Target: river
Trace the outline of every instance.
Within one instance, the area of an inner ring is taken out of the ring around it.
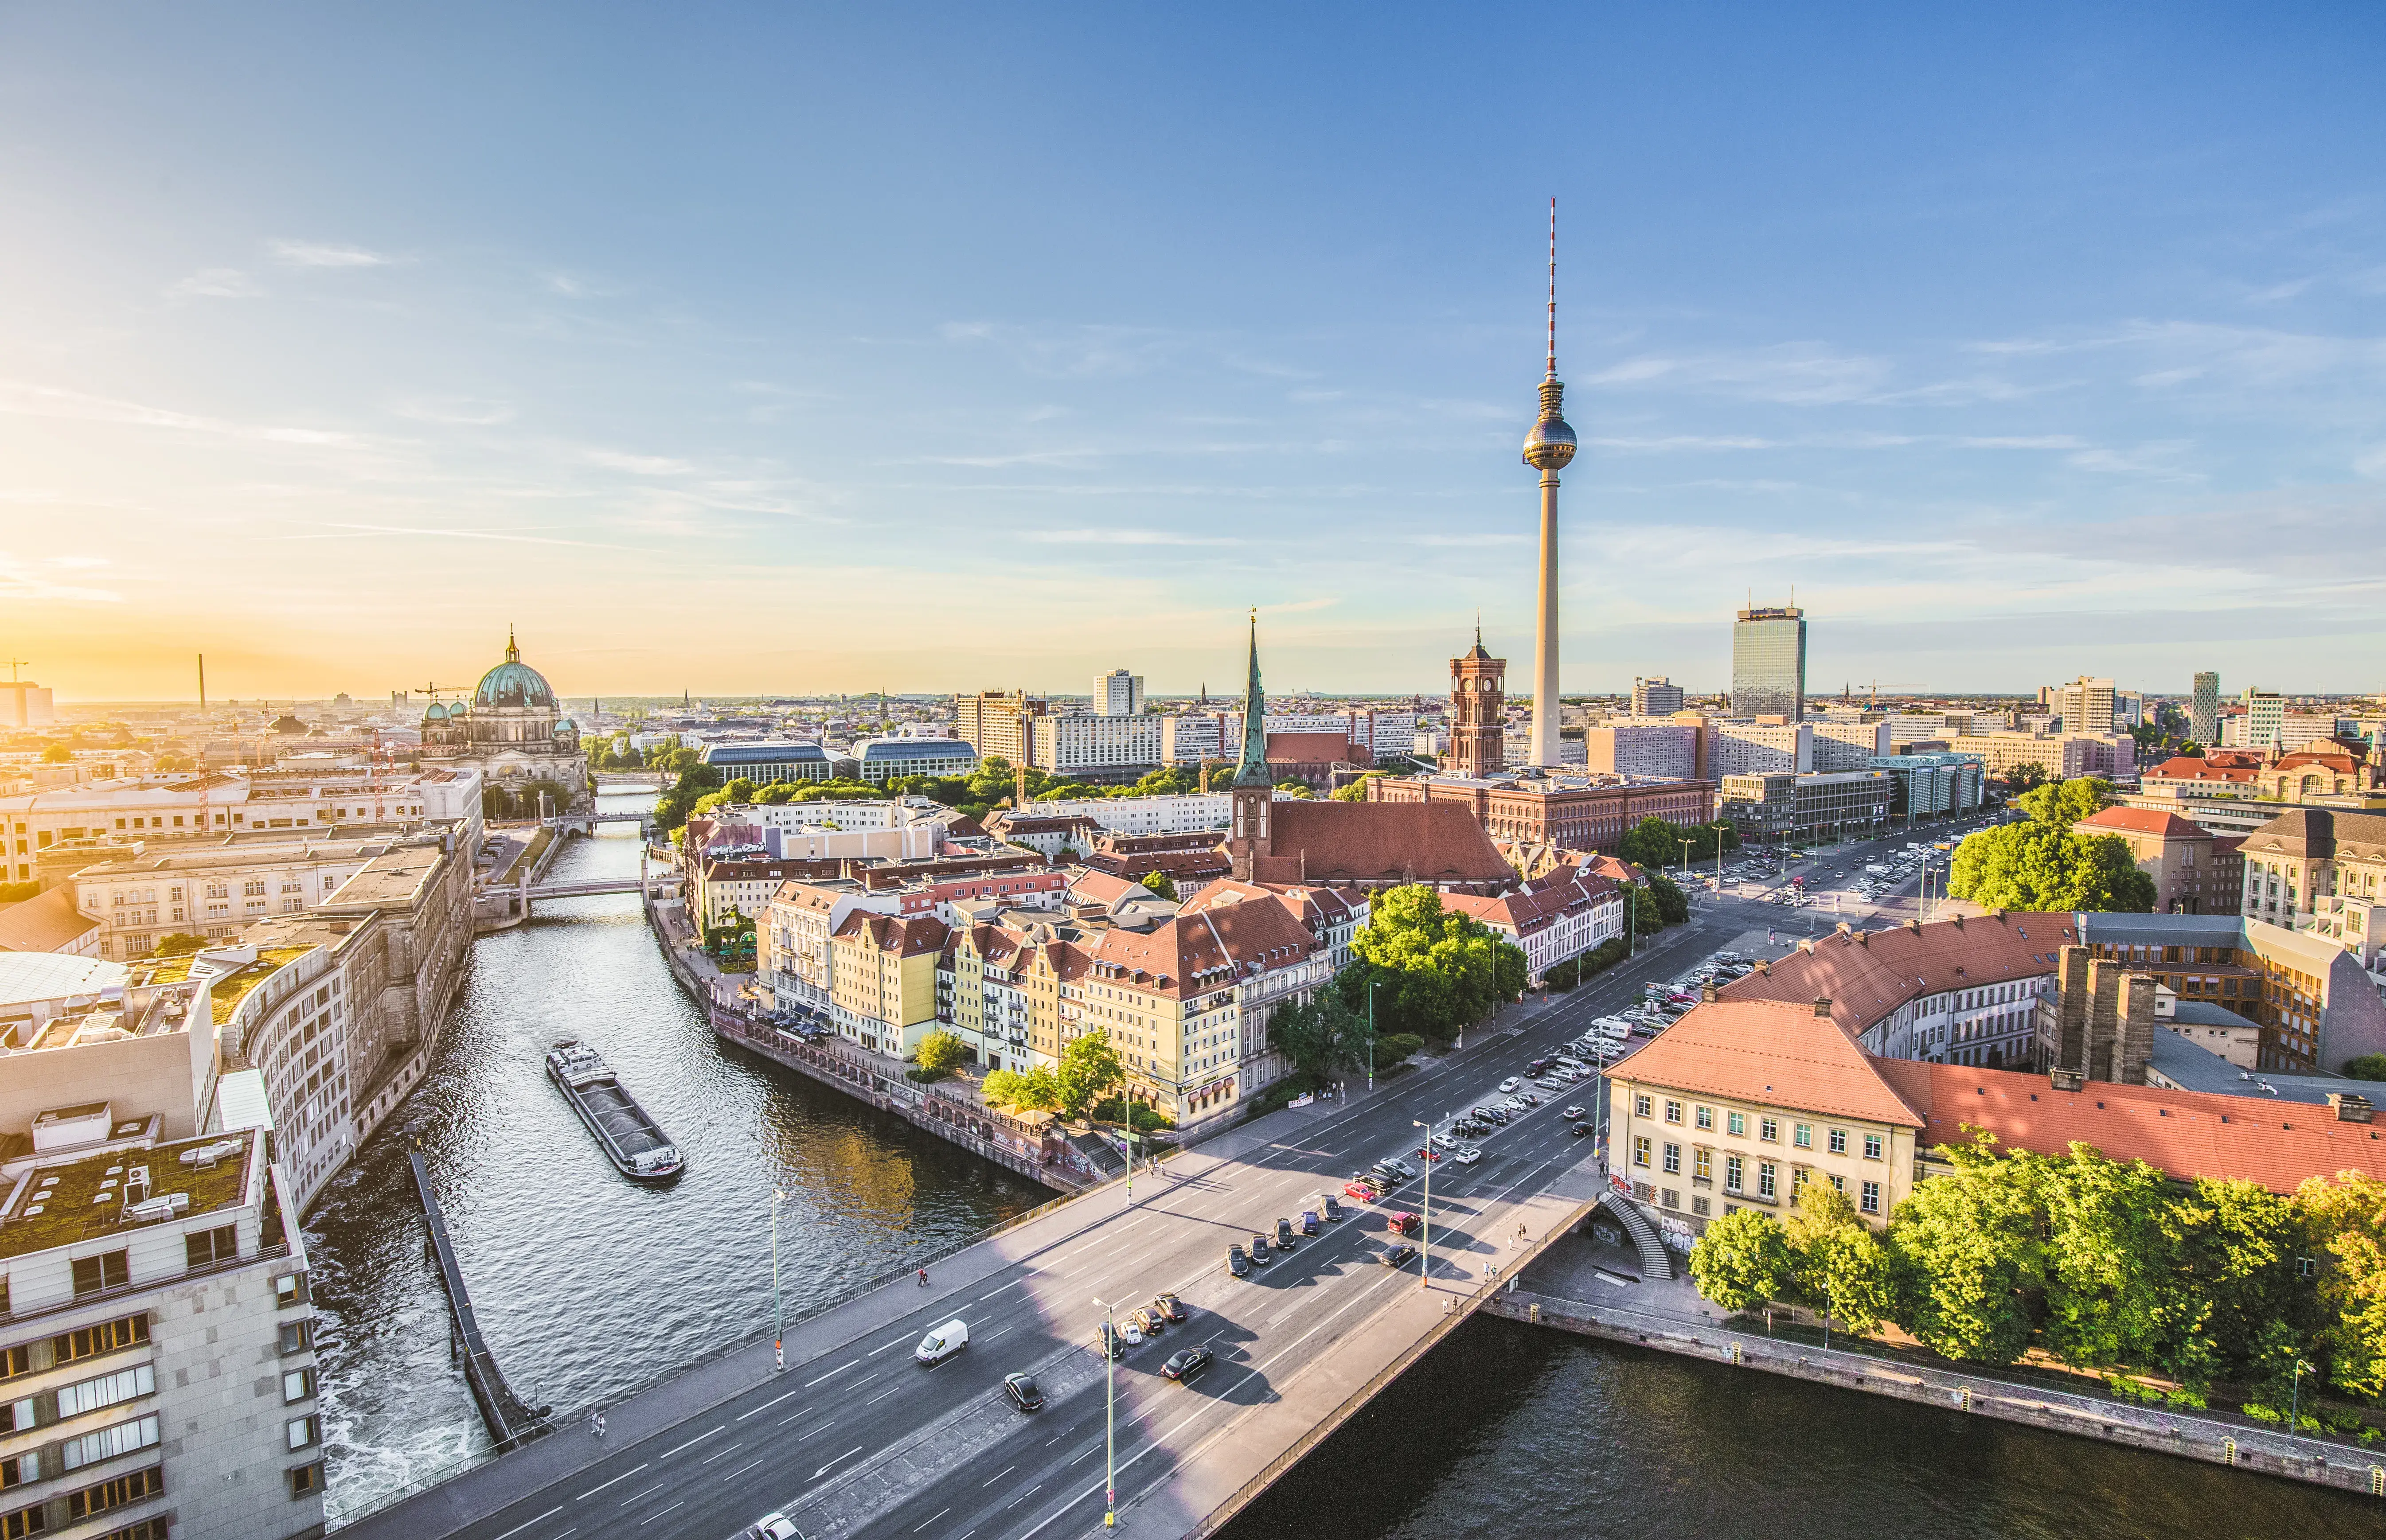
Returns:
[[[769,1193],[785,1188],[784,1283],[790,1318],[825,1307],[1051,1195],[1036,1186],[793,1074],[722,1048],[671,978],[631,896],[556,902],[525,926],[483,938],[426,1084],[310,1215],[334,1521],[489,1455],[488,1440],[447,1350],[447,1317],[403,1158],[408,1129],[421,1135],[480,1314],[506,1372],[527,1399],[575,1411],[621,1397],[690,1362],[767,1333],[770,1317]],[[1423,1540],[1520,1535],[1797,1540],[1908,1534],[2020,1540],[2233,1540],[2249,1535],[2377,1533],[2375,1504],[2320,1489],[1499,1321],[1477,1319],[1405,1375],[1235,1521],[1221,1540]],[[667,1190],[638,1189],[618,1178],[542,1073],[540,1053],[565,1033],[596,1043],[689,1154],[687,1175]],[[556,876],[634,872],[635,834],[614,825],[559,857]]]
[[[408,1137],[421,1137],[481,1321],[508,1377],[526,1401],[572,1412],[609,1402],[732,1345],[768,1334],[772,1317],[770,1204],[774,1184],[788,1196],[782,1215],[782,1289],[789,1320],[819,1310],[1055,1195],[801,1077],[718,1044],[700,1012],[674,984],[632,895],[554,901],[521,927],[482,937],[424,1084],[308,1215],[305,1228],[313,1262],[333,1521],[380,1506],[398,1491],[489,1458],[489,1440],[448,1350],[448,1317],[404,1157]],[[620,1178],[543,1072],[543,1050],[564,1034],[595,1044],[687,1155],[687,1172],[668,1188],[641,1188]],[[635,874],[639,858],[634,824],[571,842],[550,869],[557,879]],[[611,794],[606,809],[638,808],[651,797]]]

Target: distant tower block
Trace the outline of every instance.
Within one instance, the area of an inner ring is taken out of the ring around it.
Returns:
[[[1450,745],[1448,765],[1452,773],[1468,778],[1494,775],[1504,768],[1504,659],[1491,657],[1483,646],[1479,627],[1471,651],[1450,661]]]
[[[1561,729],[1558,541],[1558,471],[1569,464],[1576,450],[1576,435],[1563,419],[1562,409],[1563,387],[1555,369],[1556,263],[1556,203],[1551,200],[1550,269],[1547,368],[1540,388],[1540,417],[1524,443],[1523,460],[1540,472],[1538,605],[1530,753],[1534,765],[1551,768],[1558,764]]]

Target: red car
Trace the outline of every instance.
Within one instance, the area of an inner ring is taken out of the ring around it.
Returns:
[[[1441,1154],[1427,1146],[1419,1147],[1414,1154],[1429,1162],[1438,1162],[1442,1158]]]
[[[1373,1183],[1363,1179],[1355,1179],[1344,1184],[1343,1195],[1357,1201],[1372,1203],[1380,1197],[1380,1190]]]

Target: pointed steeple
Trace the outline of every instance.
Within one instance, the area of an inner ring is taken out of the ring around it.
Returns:
[[[1243,732],[1240,756],[1231,786],[1266,788],[1273,787],[1266,763],[1265,699],[1256,651],[1256,608],[1250,612],[1250,633],[1247,685],[1243,707]]]
[[[520,662],[520,652],[516,643],[514,627],[509,622],[509,639],[506,650],[506,661],[510,662]]]

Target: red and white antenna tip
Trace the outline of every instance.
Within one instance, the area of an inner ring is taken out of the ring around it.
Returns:
[[[1553,196],[1551,202],[1550,262],[1550,280],[1548,315],[1548,373],[1551,378],[1555,378],[1555,333],[1557,253],[1556,201]]]

